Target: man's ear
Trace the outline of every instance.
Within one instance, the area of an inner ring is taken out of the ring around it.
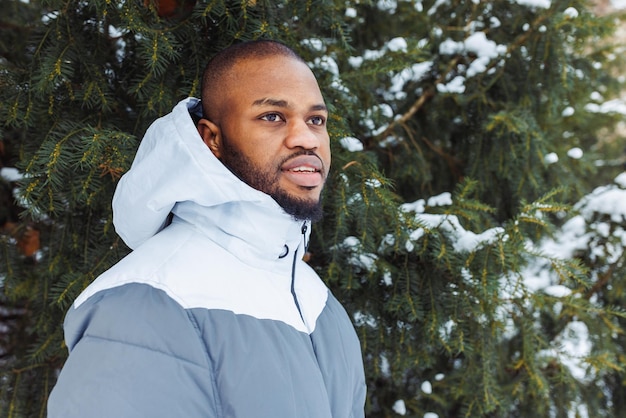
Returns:
[[[204,118],[199,120],[197,127],[199,133],[203,141],[209,148],[218,159],[221,159],[222,140],[220,128],[215,124],[209,120]]]

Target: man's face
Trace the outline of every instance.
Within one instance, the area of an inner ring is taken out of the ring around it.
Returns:
[[[276,56],[268,58],[245,60],[236,64],[224,87],[224,101],[216,120],[210,122],[200,121],[199,131],[213,152],[229,169],[250,186],[273,197],[282,208],[297,219],[319,219],[321,215],[320,195],[329,170],[331,161],[329,139],[326,125],[328,113],[316,80],[309,68],[303,63],[290,57]]]

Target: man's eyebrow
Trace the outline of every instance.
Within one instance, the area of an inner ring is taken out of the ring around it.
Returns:
[[[319,105],[315,105],[311,106],[310,110],[313,111],[324,111],[328,112],[328,109],[326,105],[324,104],[317,104]]]
[[[290,107],[289,103],[285,100],[276,99],[268,98],[264,98],[256,100],[251,104],[254,106],[272,106],[282,108],[286,108]],[[322,104],[317,104],[310,107],[310,111],[328,111],[326,104],[320,103]]]
[[[284,100],[281,100],[269,98],[263,98],[261,99],[256,100],[252,103],[254,107],[255,106],[269,106],[282,107],[284,108],[289,107],[288,102]]]

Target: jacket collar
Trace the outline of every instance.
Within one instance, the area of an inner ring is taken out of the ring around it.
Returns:
[[[300,259],[304,255],[306,242],[309,235],[309,223],[294,221],[292,217],[286,214],[276,205],[265,206],[257,202],[237,202],[209,207],[201,207],[193,202],[182,202],[176,204],[173,210],[175,217],[173,222],[184,222],[190,225],[233,254],[243,262],[252,265],[261,267],[265,262],[270,269],[277,261],[283,261],[289,269],[296,251]]]

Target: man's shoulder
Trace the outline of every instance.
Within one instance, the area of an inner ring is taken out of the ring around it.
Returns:
[[[154,309],[162,310],[166,310],[170,309],[174,311],[183,310],[181,306],[174,301],[165,291],[148,283],[142,282],[130,282],[103,288],[94,292],[84,299],[78,299],[74,304],[68,313],[84,311],[93,311],[97,313],[104,311],[112,318],[117,316],[124,317],[131,313],[135,316],[142,315],[150,315]]]
[[[147,241],[99,276],[77,298],[74,305],[79,306],[98,293],[130,284],[144,284],[150,287],[164,292],[172,299],[182,305],[184,304],[177,295],[176,287],[184,283],[185,278],[191,276],[200,269],[202,264],[207,262],[207,255],[212,253],[205,248],[211,241],[204,239],[199,241],[199,235],[193,229],[178,225],[168,227]]]
[[[100,340],[112,343],[126,344],[187,358],[197,357],[192,353],[172,353],[171,341],[188,342],[184,344],[177,344],[177,350],[193,346],[198,337],[193,323],[189,318],[188,312],[184,309],[164,291],[144,283],[130,283],[99,291],[80,304],[72,306],[66,316],[64,325],[66,341],[70,350],[82,339]]]

